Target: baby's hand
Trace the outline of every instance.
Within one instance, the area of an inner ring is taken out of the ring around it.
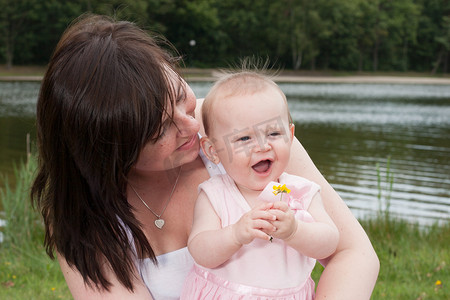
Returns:
[[[276,231],[270,234],[275,238],[285,240],[289,240],[293,236],[297,230],[298,224],[297,220],[295,219],[294,212],[288,207],[287,203],[282,201],[278,201],[273,203],[273,207],[269,212],[276,216],[276,220],[270,222],[276,227]]]
[[[268,240],[271,238],[264,232],[273,232],[275,229],[274,225],[271,224],[271,221],[275,221],[276,216],[269,212],[269,209],[274,205],[271,203],[265,203],[256,207],[242,216],[237,223],[233,224],[232,227],[233,236],[235,240],[239,245],[243,245],[252,242],[255,238],[259,238]]]

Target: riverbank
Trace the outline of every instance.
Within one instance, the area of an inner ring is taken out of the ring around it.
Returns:
[[[388,83],[397,84],[421,84],[450,85],[450,74],[444,75],[433,75],[426,73],[419,73],[409,72],[405,73],[397,72],[345,72],[323,71],[287,71],[280,71],[275,80],[280,83],[342,83],[363,84],[361,83],[384,84]],[[9,70],[4,66],[0,66],[0,81],[20,81],[37,82],[41,81],[45,70],[45,66],[16,66]],[[191,81],[210,82],[214,81],[219,73],[217,69],[207,69],[187,68],[182,70],[183,75],[187,81]]]

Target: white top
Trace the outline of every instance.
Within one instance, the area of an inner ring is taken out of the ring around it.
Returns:
[[[179,299],[184,281],[192,267],[194,262],[186,246],[180,249],[157,256],[158,266],[154,265],[150,258],[139,259],[139,272],[144,282],[155,300],[172,300]]]
[[[150,258],[138,259],[137,267],[144,282],[155,300],[172,300],[179,299],[185,278],[193,266],[194,261],[186,247],[157,256],[158,266],[153,263]],[[210,176],[226,173],[221,164],[217,165],[208,160],[202,151],[200,151],[200,155]]]

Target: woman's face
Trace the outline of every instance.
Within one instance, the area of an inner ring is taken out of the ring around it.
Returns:
[[[199,142],[198,133],[200,126],[194,115],[196,104],[196,98],[192,90],[185,81],[179,81],[173,78],[173,84],[181,85],[178,90],[183,91],[183,96],[171,106],[167,108],[168,115],[171,115],[173,110],[173,121],[165,115],[162,121],[162,133],[156,142],[149,142],[142,150],[135,165],[136,171],[148,172],[168,170],[193,161],[198,156],[199,150]]]

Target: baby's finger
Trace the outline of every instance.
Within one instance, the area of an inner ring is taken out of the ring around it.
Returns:
[[[271,234],[268,234],[260,230],[255,230],[254,235],[255,238],[258,238],[269,241],[271,236],[269,235]]]
[[[253,224],[253,228],[256,229],[261,230],[265,232],[272,232],[276,230],[276,227],[269,222],[261,219],[256,219],[258,220],[254,220]]]
[[[253,208],[253,210],[263,210],[261,211],[267,210],[272,208],[274,204],[271,202],[266,202],[262,203]]]
[[[286,212],[281,210],[276,209],[272,209],[267,212],[276,217],[272,220],[283,220],[286,216]]]
[[[270,211],[264,210],[265,211],[256,210],[258,211],[253,211],[251,215],[252,219],[257,220],[255,219],[260,219],[272,221],[276,220],[276,216]]]
[[[285,202],[281,201],[277,201],[273,203],[272,209],[276,209],[286,212],[289,208],[288,204]]]

